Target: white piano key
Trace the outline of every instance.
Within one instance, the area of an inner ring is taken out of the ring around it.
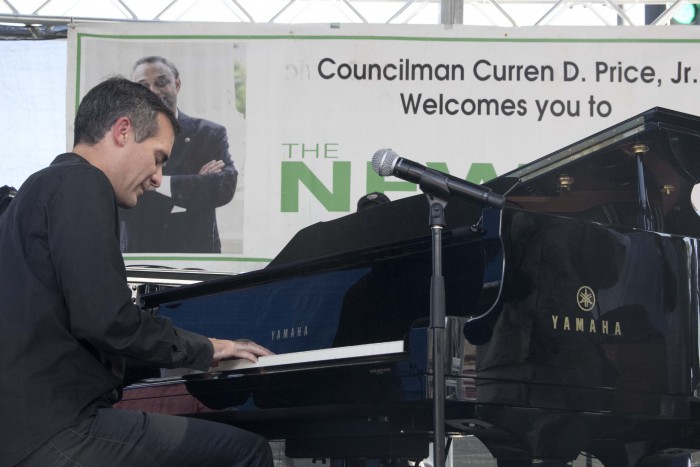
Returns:
[[[340,347],[265,356],[259,357],[258,362],[254,363],[243,359],[238,359],[223,361],[219,362],[218,366],[210,368],[210,372],[219,372],[239,370],[249,368],[257,368],[278,366],[301,363],[315,362],[336,360],[348,358],[365,357],[393,354],[404,352],[404,345],[403,341],[390,341],[385,342],[352,346]]]

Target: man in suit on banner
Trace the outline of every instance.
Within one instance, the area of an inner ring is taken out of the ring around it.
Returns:
[[[158,189],[144,194],[135,209],[120,210],[121,226],[121,247],[123,253],[146,252],[209,253],[221,253],[221,243],[217,225],[215,209],[229,203],[234,196],[238,175],[230,154],[226,129],[222,126],[213,122],[185,115],[177,106],[177,97],[181,87],[180,75],[175,65],[166,58],[158,56],[148,56],[140,59],[133,65],[132,80],[146,86],[159,96],[176,115],[182,131],[176,136],[170,159],[163,171],[163,182]]]

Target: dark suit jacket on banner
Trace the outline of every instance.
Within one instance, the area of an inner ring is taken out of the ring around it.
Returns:
[[[120,237],[122,253],[142,252],[221,253],[221,244],[217,226],[215,209],[230,202],[234,196],[237,180],[237,173],[230,155],[226,128],[208,120],[191,118],[180,111],[178,116],[181,132],[176,136],[171,155],[163,171],[164,176],[171,176],[171,198],[156,192],[148,192],[140,197],[136,207],[129,209],[120,209],[121,229]],[[221,160],[226,164],[221,173],[198,175],[199,171],[204,164],[214,160]]]

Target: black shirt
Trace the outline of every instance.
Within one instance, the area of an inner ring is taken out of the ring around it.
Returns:
[[[153,316],[132,303],[118,240],[117,204],[112,186],[104,173],[76,154],[59,155],[50,166],[29,177],[0,219],[0,466],[13,465],[61,430],[78,423],[101,407],[108,407],[117,400],[124,370],[124,357],[150,362],[167,368],[184,367],[206,370],[211,363],[213,347],[207,338],[173,327],[167,319]]]

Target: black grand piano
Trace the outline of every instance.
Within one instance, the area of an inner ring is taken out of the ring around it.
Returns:
[[[698,263],[700,220],[691,202],[691,191],[700,178],[700,118],[656,107],[484,184],[507,200],[503,209],[488,208],[477,201],[456,197],[448,200],[442,243],[446,322],[443,357],[444,429],[447,436],[475,435],[503,466],[564,465],[585,451],[607,466],[666,466],[700,447],[700,343]],[[363,210],[335,220],[312,225],[297,233],[265,270],[171,286],[168,274],[152,277],[134,270],[131,275],[136,297],[147,311],[170,317],[176,325],[214,337],[255,340],[278,354],[251,365],[232,360],[206,373],[171,372],[126,386],[120,407],[206,418],[239,426],[286,442],[286,456],[302,458],[425,459],[434,428],[431,336],[429,327],[432,248],[426,195],[418,195]]]

